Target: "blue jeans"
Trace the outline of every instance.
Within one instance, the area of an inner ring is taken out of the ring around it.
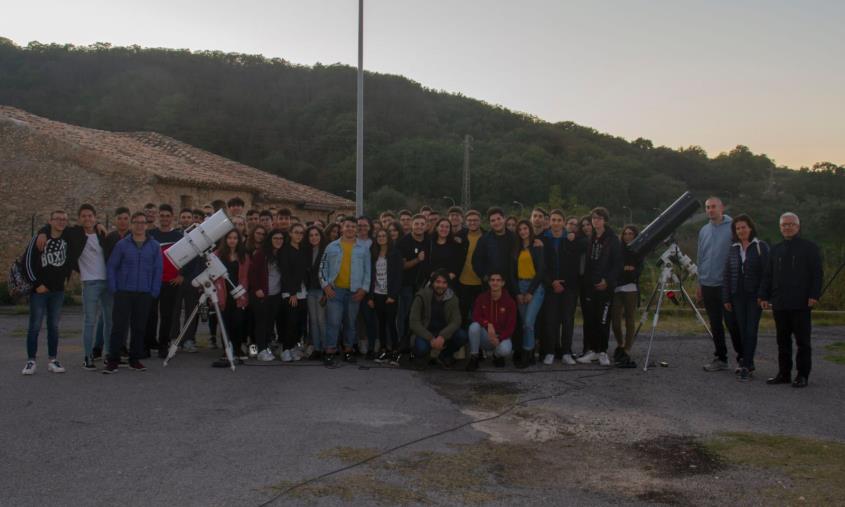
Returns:
[[[326,337],[324,345],[324,350],[335,350],[337,347],[338,337],[342,327],[344,334],[344,344],[347,348],[351,348],[357,341],[356,329],[355,324],[359,307],[359,302],[352,300],[353,293],[348,289],[344,289],[336,288],[334,297],[328,300],[326,311]]]
[[[457,351],[467,343],[468,339],[465,331],[459,328],[449,339],[445,340],[444,346],[439,355],[440,359],[452,358]],[[421,337],[416,337],[414,347],[415,357],[420,358],[428,358],[431,348],[429,341]]]
[[[112,308],[113,300],[108,291],[107,281],[103,280],[82,281],[82,289],[83,311],[84,315],[83,324],[83,338],[84,356],[91,357],[94,344],[97,322],[98,308],[103,317],[103,332],[104,336],[110,336],[112,324]],[[108,351],[108,347],[106,347],[106,354]]]
[[[322,350],[326,332],[326,309],[319,303],[323,295],[323,291],[319,289],[309,289],[307,293],[308,329],[308,339],[315,350]]]
[[[32,293],[30,297],[30,307],[29,324],[27,336],[27,349],[28,359],[35,360],[37,354],[38,336],[46,313],[47,325],[48,357],[52,359],[57,357],[58,339],[59,341],[58,329],[61,311],[64,299],[64,291],[50,292],[42,294]]]
[[[731,302],[733,307],[733,311],[740,336],[742,345],[742,357],[741,366],[750,369],[754,368],[754,359],[758,338],[758,331],[759,321],[761,317],[762,311],[757,302],[757,295],[743,292],[738,292],[731,297]]]
[[[540,285],[535,290],[530,304],[522,304],[518,305],[518,310],[521,317],[523,328],[523,341],[522,346],[525,351],[533,351],[535,347],[535,321],[544,301],[545,291],[544,286]],[[520,294],[526,294],[531,283],[531,280],[518,280]]]
[[[469,326],[469,333],[470,353],[477,356],[481,347],[488,351],[495,349],[491,343],[490,344],[488,331],[475,321]],[[500,341],[494,352],[497,357],[505,358],[511,355],[512,351],[512,344],[509,338]]]

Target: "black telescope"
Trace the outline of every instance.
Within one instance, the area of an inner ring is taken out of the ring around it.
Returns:
[[[661,213],[658,217],[645,227],[642,231],[626,248],[640,261],[661,243],[672,235],[674,231],[700,208],[700,203],[687,191]]]

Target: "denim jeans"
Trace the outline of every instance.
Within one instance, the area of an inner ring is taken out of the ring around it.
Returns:
[[[518,305],[518,310],[521,317],[523,329],[523,341],[522,345],[524,351],[533,351],[535,347],[535,323],[539,312],[543,304],[545,292],[544,287],[541,285],[536,288],[530,303]],[[519,280],[519,293],[526,294],[531,283],[531,280]]]
[[[470,354],[477,355],[481,347],[488,351],[495,349],[489,340],[489,336],[486,329],[476,322],[473,322],[469,328],[469,333]],[[497,357],[505,358],[511,355],[512,351],[512,344],[510,339],[505,339],[500,341],[494,352]]]
[[[83,321],[83,342],[84,354],[87,358],[92,356],[98,317],[98,309],[103,317],[103,334],[107,336],[111,334],[112,320],[112,306],[113,300],[108,291],[107,280],[82,281]]]
[[[46,313],[47,323],[48,357],[57,358],[58,338],[58,329],[61,311],[64,299],[64,291],[50,292],[42,294],[32,293],[30,297],[30,305],[29,326],[27,336],[27,349],[28,359],[32,360],[36,359],[39,332]]]
[[[337,348],[337,343],[339,334],[342,327],[344,334],[344,344],[347,348],[351,348],[357,342],[357,337],[355,324],[359,307],[359,302],[352,300],[353,293],[348,289],[344,289],[336,288],[334,297],[328,300],[326,310],[326,338],[324,346],[325,350],[333,350]]]
[[[322,350],[325,339],[326,331],[326,308],[319,303],[324,293],[321,289],[309,289],[307,293],[308,325],[308,339],[315,350]]]
[[[457,351],[466,344],[468,340],[466,332],[459,328],[449,339],[445,340],[444,346],[439,355],[440,359],[452,358]],[[415,337],[415,343],[414,350],[416,358],[426,358],[430,355],[431,345],[427,339],[420,337]]]
[[[758,338],[758,331],[759,321],[761,317],[762,311],[757,302],[757,295],[753,293],[749,294],[741,291],[734,294],[731,298],[734,315],[741,339],[742,345],[742,362],[741,366],[750,369],[754,368],[754,359]]]

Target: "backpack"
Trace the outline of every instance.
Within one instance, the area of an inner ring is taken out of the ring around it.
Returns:
[[[32,282],[27,275],[23,263],[23,259],[22,257],[15,260],[10,267],[8,277],[8,291],[11,297],[16,298],[27,296],[32,292]]]

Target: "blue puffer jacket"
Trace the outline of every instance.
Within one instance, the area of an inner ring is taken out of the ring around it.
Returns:
[[[132,292],[149,292],[155,299],[159,296],[162,280],[163,261],[159,243],[148,234],[140,249],[134,242],[130,233],[123,240],[118,241],[107,263],[109,291],[113,294],[119,291]]]
[[[739,291],[740,285],[746,294],[757,294],[761,283],[764,269],[768,261],[769,253],[769,247],[766,243],[755,238],[751,242],[747,248],[745,262],[742,263],[740,254],[741,246],[738,242],[731,245],[726,259],[722,287],[722,298],[724,303],[731,303],[731,297]]]

